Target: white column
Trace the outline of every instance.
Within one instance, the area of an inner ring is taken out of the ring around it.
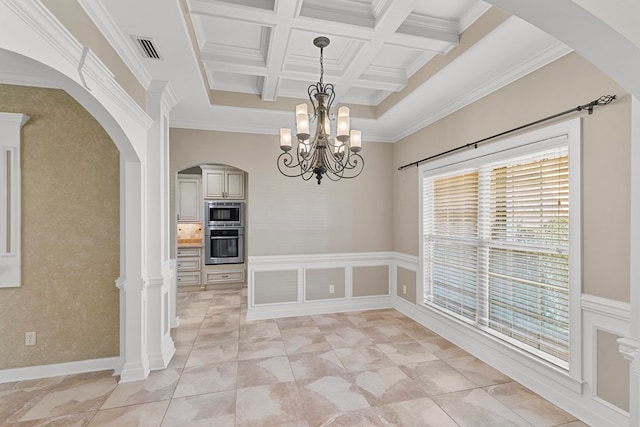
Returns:
[[[21,128],[29,120],[29,116],[18,113],[0,113],[0,287],[21,287],[21,179],[20,156]]]
[[[146,346],[146,292],[143,285],[142,275],[142,164],[137,161],[126,161],[121,159],[121,180],[120,184],[121,192],[121,247],[121,277],[115,282],[121,293],[121,350],[122,365],[120,374],[122,383],[145,379],[149,372],[149,365]]]
[[[620,351],[624,357],[630,361],[629,426],[640,426],[640,100],[632,96],[631,105],[631,168],[630,247],[630,301],[631,313],[630,336],[619,339]]]
[[[163,81],[152,81],[147,91],[147,112],[154,122],[148,133],[145,178],[145,238],[145,285],[147,292],[147,350],[151,369],[165,369],[176,350],[170,334],[171,324],[171,306],[176,294],[171,293],[172,272],[168,256],[169,235],[168,172],[168,119],[171,108],[176,104],[175,97],[169,84]]]

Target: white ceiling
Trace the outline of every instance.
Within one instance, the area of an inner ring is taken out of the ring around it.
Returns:
[[[306,98],[308,85],[317,82],[320,74],[319,51],[312,43],[316,36],[328,36],[332,42],[324,50],[325,83],[334,83],[336,91],[336,104],[352,106],[352,127],[363,131],[363,141],[394,142],[407,135],[568,53],[569,48],[535,27],[515,17],[510,17],[462,50],[461,35],[491,8],[487,3],[475,0],[107,0],[78,0],[145,87],[152,80],[169,80],[179,103],[171,112],[171,126],[277,135],[279,127],[292,127],[295,121],[292,105]],[[151,38],[161,57],[157,60],[144,58],[133,39],[137,36]],[[444,65],[435,66],[435,60],[445,58]]]

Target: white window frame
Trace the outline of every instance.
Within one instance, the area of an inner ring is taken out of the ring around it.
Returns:
[[[445,322],[453,322],[466,329],[478,339],[485,340],[498,352],[506,346],[519,353],[526,353],[505,341],[497,339],[486,332],[445,312],[436,306],[424,303],[425,285],[423,275],[424,271],[423,188],[423,178],[468,170],[481,163],[494,163],[510,158],[522,156],[567,145],[569,157],[569,303],[569,353],[569,366],[566,372],[543,358],[525,355],[530,360],[536,361],[537,366],[543,366],[561,372],[572,379],[580,381],[582,369],[581,311],[580,306],[582,282],[581,205],[582,186],[581,181],[582,172],[581,143],[581,119],[577,118],[504,139],[429,162],[420,166],[418,175],[419,185],[419,257],[420,267],[418,271],[419,279],[419,303],[423,309],[428,310],[435,316],[441,317]]]

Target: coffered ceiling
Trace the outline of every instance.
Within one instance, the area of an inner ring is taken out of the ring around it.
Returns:
[[[313,44],[314,37],[325,36],[332,41],[324,50],[324,81],[335,84],[337,97],[334,105],[350,105],[352,113],[352,127],[362,129],[364,141],[393,142],[570,52],[566,46],[530,24],[476,0],[85,0],[77,0],[145,86],[151,80],[169,80],[179,102],[171,114],[171,126],[277,135],[279,127],[291,127],[294,122],[293,106],[307,97],[307,86],[318,81],[320,73],[319,50]],[[141,38],[149,40],[157,50],[160,59],[145,58],[137,42]]]
[[[331,38],[331,45],[324,50],[325,75],[338,89],[338,101],[375,106],[391,93],[402,90],[407,84],[409,78],[435,56],[445,54],[459,44],[459,33],[486,11],[487,6],[474,0],[439,1],[435,0],[403,1],[362,0],[340,1],[332,0],[219,2],[192,0],[189,4],[190,14],[196,34],[198,52],[206,70],[209,89],[256,94],[264,101],[276,101],[280,96],[298,98],[304,94],[310,82],[317,81],[319,73],[319,50],[313,46],[312,40],[320,34]]]

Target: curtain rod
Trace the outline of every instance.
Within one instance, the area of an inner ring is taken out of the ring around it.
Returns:
[[[534,121],[488,137],[450,149],[435,155],[398,167],[398,170],[402,170],[414,166],[418,166],[430,160],[464,149],[472,147],[477,148],[477,145],[488,141],[523,129],[529,127],[575,112],[587,110],[589,115],[591,115],[595,107],[610,104],[613,100],[617,99],[617,95],[604,95],[599,98],[586,104]]]

